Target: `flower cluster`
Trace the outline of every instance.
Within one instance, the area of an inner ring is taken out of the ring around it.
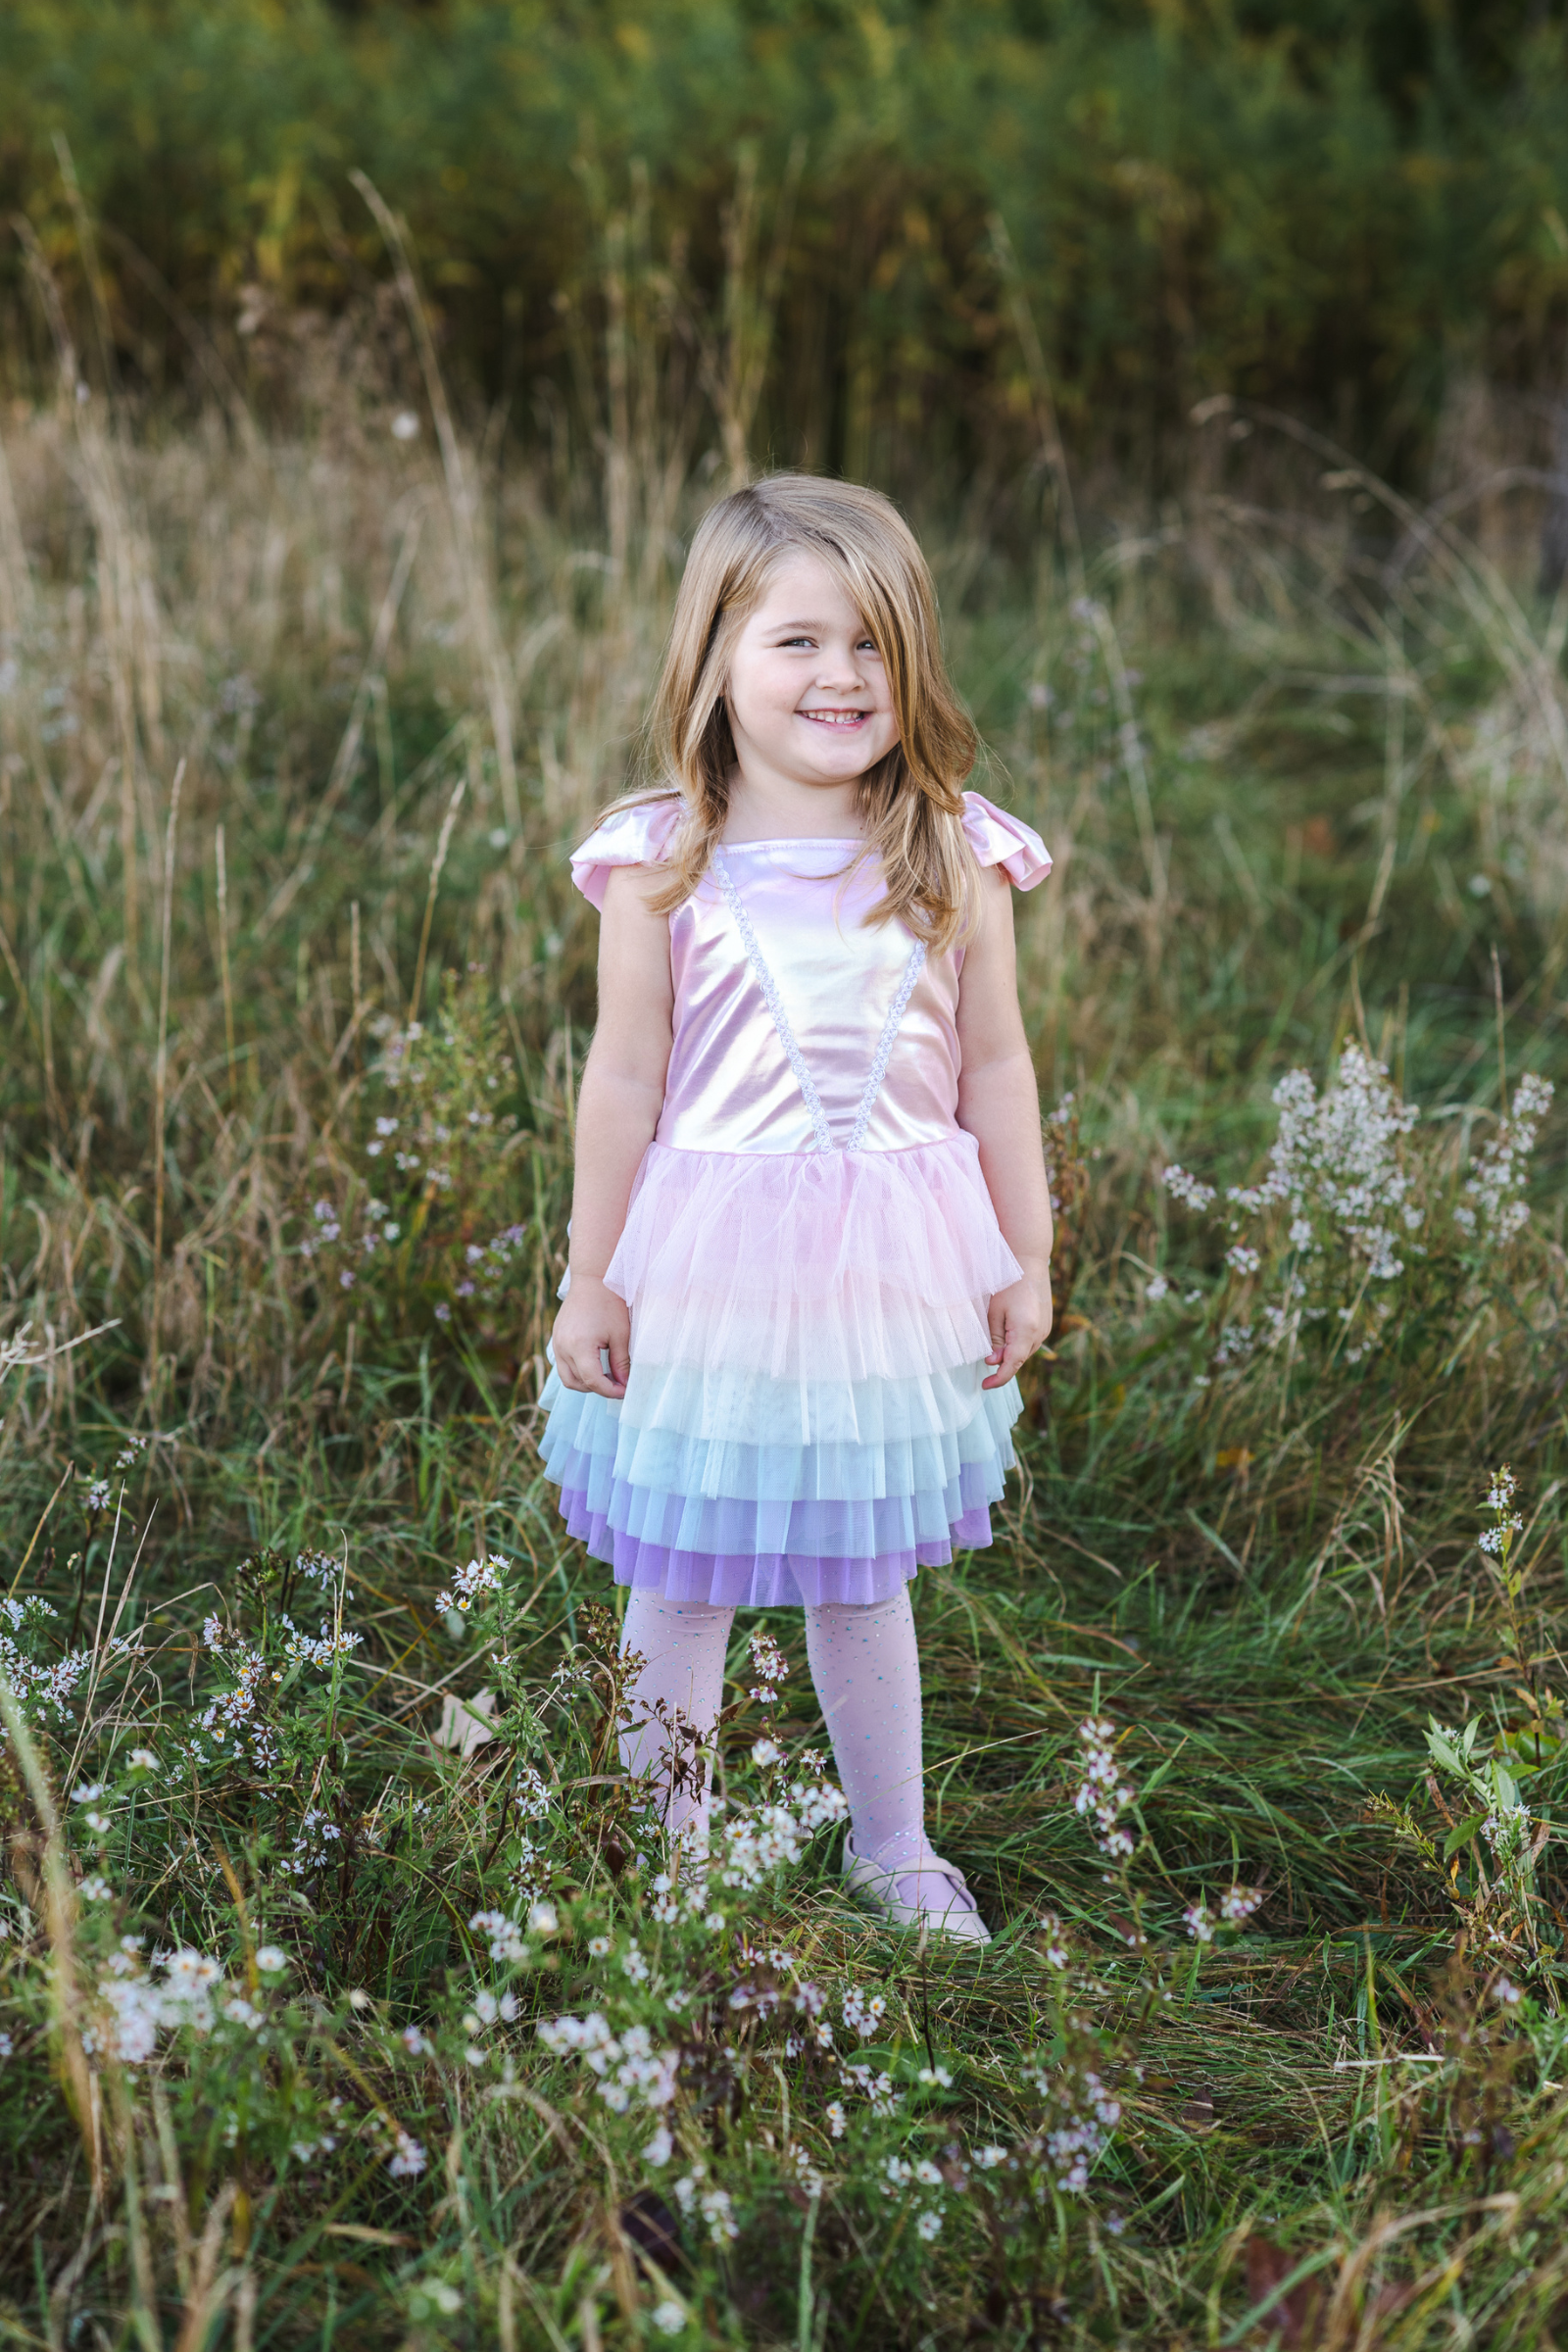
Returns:
[[[908,2160],[896,2155],[886,2158],[883,2167],[884,2194],[891,2197],[908,2190],[941,2191],[948,2185],[942,2169],[929,2159]],[[916,2214],[915,2225],[916,2234],[922,2241],[931,2242],[940,2233],[943,2224],[943,2214],[939,2204],[928,2203]]]
[[[1026,2142],[1017,2154],[1026,2166],[1043,2165],[1059,2194],[1082,2195],[1087,2189],[1091,2170],[1108,2145],[1123,2113],[1121,2101],[1104,2080],[1095,2059],[1079,2057],[1051,2072],[1037,2072],[1032,2081],[1047,2103],[1050,2121],[1047,2131]]]
[[[464,1246],[465,1270],[454,1283],[454,1297],[464,1300],[477,1298],[482,1305],[498,1302],[508,1287],[508,1282],[525,1249],[529,1228],[514,1223],[483,1245],[472,1243]]]
[[[1494,1477],[1491,1487],[1483,1506],[1494,1514],[1494,1525],[1482,1533],[1478,1540],[1480,1548],[1493,1556],[1505,1559],[1515,1537],[1523,1530],[1523,1519],[1514,1507],[1516,1484],[1510,1468],[1505,1464]]]
[[[537,2033],[545,2047],[557,2055],[575,2054],[592,2072],[598,2080],[598,2095],[613,2114],[624,2114],[634,2102],[657,2112],[668,2107],[674,2095],[680,2053],[670,2048],[656,2051],[648,2028],[633,2025],[614,2034],[604,2016],[595,2010],[584,2017],[564,2016],[538,2024]]]
[[[306,1550],[297,1555],[293,1564],[293,1574],[324,1589],[331,1589],[337,1582],[344,1565],[333,1556],[312,1550]],[[345,1595],[352,1598],[352,1592]]]
[[[485,1936],[490,1957],[499,1963],[518,1964],[529,1956],[528,1936],[550,1936],[559,1931],[559,1917],[554,1906],[546,1901],[536,1901],[530,1906],[525,1925],[499,1909],[473,1914],[468,1923],[471,1932]]]
[[[1418,1107],[1399,1099],[1385,1067],[1351,1043],[1343,1052],[1335,1084],[1320,1098],[1308,1071],[1291,1071],[1273,1090],[1280,1125],[1261,1186],[1228,1189],[1227,1200],[1241,1210],[1253,1212],[1279,1202],[1290,1208],[1290,1243],[1300,1257],[1346,1257],[1364,1268],[1368,1280],[1389,1282],[1403,1272],[1402,1238],[1419,1229],[1424,1215],[1410,1200],[1411,1181],[1400,1164],[1398,1148],[1420,1117]]]
[[[1082,1746],[1081,1779],[1074,1806],[1079,1815],[1092,1821],[1094,1838],[1102,1853],[1114,1862],[1125,1862],[1134,1852],[1134,1838],[1121,1824],[1120,1816],[1136,1798],[1136,1786],[1123,1779],[1115,1750],[1115,1726],[1106,1719],[1089,1718],[1078,1727]]]
[[[1528,1175],[1528,1163],[1554,1094],[1553,1084],[1530,1072],[1519,1081],[1510,1112],[1475,1155],[1472,1172],[1464,1187],[1465,1198],[1454,1209],[1454,1222],[1465,1232],[1500,1245],[1515,1237],[1528,1221],[1529,1209],[1523,1197]]]
[[[451,1586],[437,1594],[435,1606],[442,1615],[452,1612],[466,1613],[484,1593],[501,1591],[502,1581],[512,1564],[506,1558],[493,1554],[482,1561],[475,1557],[454,1572]]]
[[[760,1680],[749,1693],[752,1699],[769,1708],[778,1702],[778,1686],[790,1673],[789,1663],[777,1642],[764,1630],[752,1634],[750,1644],[751,1663]]]
[[[308,1806],[301,1820],[291,1854],[282,1860],[279,1867],[285,1874],[298,1878],[311,1876],[324,1865],[333,1846],[341,1846],[342,1831],[319,1807]]]
[[[708,2165],[701,2158],[693,2163],[688,2173],[673,2183],[673,2193],[684,2217],[690,2218],[696,2215],[706,2224],[710,2241],[718,2246],[733,2241],[738,2234],[730,2194],[721,2187],[709,2184]]]
[[[1264,1898],[1264,1888],[1234,1884],[1220,1897],[1217,1912],[1210,1910],[1204,1897],[1184,1909],[1183,1919],[1190,1936],[1200,1944],[1212,1942],[1218,1928],[1239,1928],[1258,1909]]]
[[[248,1746],[251,1759],[259,1769],[270,1770],[278,1760],[280,1752],[274,1733],[260,1715],[259,1706],[268,1671],[263,1653],[242,1642],[225,1638],[215,1616],[208,1619],[202,1629],[208,1646],[228,1652],[227,1662],[236,1679],[233,1688],[217,1695],[198,1718],[199,1729],[222,1751],[232,1736],[231,1753],[243,1753]]]
[[[205,2037],[222,2018],[254,2033],[266,2023],[266,2014],[228,1982],[218,1962],[190,1948],[154,1954],[149,1964],[142,1961],[139,1936],[122,1936],[97,1985],[95,2013],[81,2035],[87,2054],[117,2060],[129,2067],[143,2064],[155,2054],[160,2034],[187,2030]]]
[[[1499,1792],[1482,1821],[1482,1830],[1496,1864],[1503,1871],[1517,1868],[1529,1858],[1530,1837],[1532,1817],[1529,1807],[1516,1794],[1510,1802]]]
[[[714,1868],[721,1885],[753,1890],[781,1868],[796,1866],[803,1858],[806,1845],[816,1833],[847,1818],[849,1808],[843,1793],[832,1782],[805,1777],[783,1790],[782,1799],[752,1810],[731,1814],[724,1822]]]
[[[1071,1963],[1071,1954],[1066,1941],[1063,1924],[1057,1914],[1049,1911],[1041,1915],[1040,1928],[1044,1940],[1044,1955],[1049,1966],[1059,1972],[1065,1972]]]
[[[356,1633],[341,1631],[334,1632],[322,1620],[318,1638],[306,1635],[294,1626],[292,1621],[285,1613],[280,1620],[287,1633],[282,1654],[289,1662],[300,1662],[322,1668],[361,1645],[364,1637]]]
[[[71,1650],[55,1660],[39,1659],[29,1653],[44,1620],[58,1615],[53,1606],[34,1594],[20,1599],[0,1595],[0,1626],[8,1626],[10,1631],[0,1631],[0,1669],[24,1711],[43,1721],[51,1712],[59,1722],[70,1721],[69,1703],[80,1679],[90,1667],[92,1654],[89,1649]]]
[[[1160,1178],[1161,1185],[1169,1196],[1188,1208],[1200,1213],[1211,1207],[1217,1197],[1215,1189],[1193,1176],[1176,1163],[1164,1168]],[[1161,1297],[1166,1286],[1161,1285]]]
[[[1412,1170],[1405,1165],[1405,1143],[1421,1117],[1418,1107],[1400,1099],[1385,1066],[1353,1043],[1345,1047],[1334,1081],[1321,1096],[1307,1070],[1291,1071],[1273,1090],[1280,1124],[1260,1183],[1227,1188],[1222,1213],[1229,1238],[1224,1258],[1231,1275],[1250,1285],[1258,1277],[1275,1290],[1249,1320],[1224,1324],[1198,1388],[1246,1363],[1261,1347],[1295,1346],[1305,1326],[1326,1321],[1347,1366],[1359,1363],[1379,1346],[1396,1313],[1395,1285],[1430,1248],[1453,1247],[1453,1233],[1430,1219],[1417,1194],[1435,1173],[1436,1155],[1430,1147]],[[1532,1153],[1554,1090],[1533,1074],[1519,1081],[1512,1111],[1476,1154],[1453,1216],[1453,1230],[1480,1248],[1498,1249],[1521,1230],[1529,1219],[1524,1195]],[[1161,1179],[1168,1196],[1197,1211],[1215,1205],[1215,1190],[1175,1165]],[[1146,1286],[1149,1303],[1170,1297],[1171,1281],[1157,1274]],[[1463,1262],[1473,1269],[1474,1248]]]
[[[880,1993],[866,1997],[858,1986],[852,1986],[843,1996],[842,2015],[845,2028],[862,2040],[869,2038],[886,2014],[887,2006],[885,1999]]]

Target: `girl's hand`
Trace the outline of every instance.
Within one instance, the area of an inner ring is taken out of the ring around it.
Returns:
[[[571,1391],[594,1393],[616,1401],[623,1396],[629,1372],[630,1322],[627,1304],[600,1279],[574,1274],[566,1298],[563,1301],[553,1329],[555,1367],[564,1385]],[[600,1350],[609,1349],[610,1371],[604,1371]]]
[[[1027,1273],[1019,1281],[993,1296],[989,1303],[988,1320],[993,1347],[985,1361],[998,1368],[980,1386],[989,1391],[1005,1385],[1050,1334],[1053,1315],[1049,1274],[1037,1280]]]

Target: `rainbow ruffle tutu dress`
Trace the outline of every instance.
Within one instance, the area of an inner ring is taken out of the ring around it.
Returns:
[[[542,1454],[570,1531],[626,1585],[655,1589],[671,1599],[766,1606],[885,1600],[917,1571],[991,1541],[989,1506],[1001,1497],[1021,1401],[1016,1383],[985,1393],[988,1298],[1021,1272],[1000,1231],[973,1139],[956,1126],[958,955],[929,956],[900,923],[863,924],[882,888],[874,861],[845,881],[853,844],[810,839],[740,843],[718,850],[700,889],[669,918],[675,1015],[665,1099],[606,1280],[630,1307],[632,1367],[622,1400],[569,1391],[550,1373]],[[597,907],[613,866],[659,862],[682,814],[674,799],[647,803],[607,820],[572,857],[573,879]],[[1039,836],[969,792],[962,822],[978,858],[1027,890],[1051,870]]]

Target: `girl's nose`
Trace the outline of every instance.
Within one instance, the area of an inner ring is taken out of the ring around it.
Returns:
[[[858,657],[854,648],[825,648],[814,683],[821,689],[854,689],[862,683],[863,673]]]

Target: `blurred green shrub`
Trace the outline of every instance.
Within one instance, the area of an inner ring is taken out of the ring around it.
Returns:
[[[132,385],[191,373],[189,315],[239,359],[265,316],[338,311],[386,271],[377,234],[348,175],[362,167],[409,219],[448,343],[469,380],[525,408],[541,381],[570,399],[584,341],[603,332],[616,271],[640,253],[698,318],[716,316],[736,251],[735,194],[753,148],[763,204],[751,224],[758,253],[772,239],[771,197],[802,159],[756,454],[869,472],[1027,443],[1032,396],[991,218],[1004,218],[1069,428],[1138,450],[1199,398],[1224,389],[1313,410],[1350,438],[1421,423],[1455,354],[1507,379],[1553,369],[1568,286],[1568,151],[1559,134],[1568,76],[1561,8],[1334,0],[1205,9],[1066,0],[903,0],[853,10],[833,0],[656,0],[632,12],[574,0],[466,0],[335,10],[312,0],[22,0],[0,13],[0,206],[28,215],[60,275],[81,287],[80,239],[56,141],[63,132],[101,242],[113,361]],[[47,362],[46,330],[14,241],[0,266],[0,327],[15,369]]]

